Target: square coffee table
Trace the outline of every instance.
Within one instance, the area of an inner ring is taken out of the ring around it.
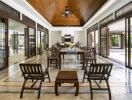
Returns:
[[[77,73],[76,71],[59,71],[56,78],[55,85],[55,93],[58,97],[59,93],[58,95],[58,86],[61,86],[61,83],[74,83],[74,85],[76,88],[75,96],[77,96],[79,92],[79,84],[78,80]]]

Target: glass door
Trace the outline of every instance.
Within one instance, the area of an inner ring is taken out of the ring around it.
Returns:
[[[37,49],[37,54],[41,54],[41,31],[37,31],[37,39],[36,37],[37,41],[37,47],[36,45]]]
[[[7,20],[6,20],[2,18],[0,18],[0,69],[2,69],[8,66],[8,56],[7,58],[8,54],[8,49],[7,51],[8,47],[7,49],[7,42],[6,44],[7,40],[6,42],[7,38]]]
[[[36,55],[36,36],[35,29],[30,27],[26,28],[25,29],[25,54],[28,58],[32,57]]]
[[[129,36],[128,31],[128,19],[125,19],[125,55],[126,53],[125,58],[125,66],[128,67],[129,66],[128,62],[129,64],[128,55],[128,50],[129,48],[128,43],[129,45],[128,38],[128,34]]]
[[[95,30],[95,47],[98,55],[99,47],[99,34],[98,30]]]
[[[49,46],[49,33],[46,33],[45,36],[45,46],[46,44],[45,48],[47,49]]]
[[[42,50],[46,50],[47,49],[46,44],[47,44],[46,39],[46,33],[42,32],[41,37],[41,44]]]
[[[125,21],[126,21],[125,28],[126,26],[125,30],[126,34],[125,41],[126,42],[125,45],[126,43],[125,50],[125,63],[126,69],[125,74],[126,72],[126,78],[127,88],[128,92],[132,92],[132,69],[131,71],[132,67],[132,49],[131,51],[132,45],[132,17],[127,18]]]
[[[28,34],[29,38],[28,36],[29,41],[28,39],[29,45],[28,43],[29,49],[28,47],[29,51],[28,53],[30,54],[27,56],[31,57],[36,55],[36,45],[35,47],[36,43],[36,42],[35,38],[36,40],[35,33],[35,29],[31,28],[29,28],[29,36]]]
[[[132,49],[131,51],[132,45],[132,17],[128,18],[126,20],[126,40],[125,53],[126,53],[125,60],[126,64],[125,62],[126,67],[130,68],[131,70],[132,68]]]
[[[93,46],[94,48],[94,31],[88,33],[88,39],[87,37],[88,41],[88,47],[92,48]]]
[[[130,58],[130,66],[132,69],[132,16],[130,19],[130,26],[129,24],[130,30],[130,53],[131,51]]]
[[[100,38],[101,42],[100,40],[100,52],[101,56],[106,57],[110,56],[109,55],[109,31],[107,27],[102,27],[101,29]]]

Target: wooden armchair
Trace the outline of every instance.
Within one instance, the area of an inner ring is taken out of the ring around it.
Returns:
[[[38,90],[38,98],[40,98],[40,96],[42,81],[44,81],[46,77],[47,79],[48,77],[50,83],[49,71],[48,73],[48,69],[47,67],[43,73],[42,69],[41,64],[30,64],[22,63],[24,64],[19,64],[22,74],[24,77],[24,81],[21,89],[20,98],[24,97],[23,96],[24,89],[25,90]],[[25,86],[28,80],[30,80],[34,83],[29,87],[27,87]],[[35,85],[39,80],[40,82],[38,87],[34,87]]]
[[[108,63],[100,63],[98,64],[91,64],[88,72],[88,80],[90,84],[91,99],[93,99],[93,90],[108,90],[109,95],[109,99],[111,100],[111,94],[110,87],[108,82],[109,78],[113,65],[114,64]],[[106,83],[107,88],[103,88],[98,84],[100,83],[96,81],[99,80],[101,84],[102,81],[105,81]],[[92,86],[92,82],[91,82],[93,79],[96,84],[98,88],[93,88]]]

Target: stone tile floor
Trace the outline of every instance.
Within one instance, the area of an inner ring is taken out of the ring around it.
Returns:
[[[40,98],[40,100],[68,100],[66,99],[73,100],[90,100],[89,83],[85,82],[86,83],[82,83],[83,71],[80,66],[82,66],[81,65],[74,55],[66,55],[64,60],[62,60],[62,70],[75,70],[77,71],[80,84],[80,93],[78,96],[74,96],[74,94],[75,88],[71,88],[72,85],[70,84],[64,84],[60,89],[59,87],[60,94],[59,96],[55,96],[54,91],[54,83],[56,75],[57,75],[58,69],[53,67],[50,67],[49,71],[52,83],[44,82],[42,86],[42,90]],[[132,99],[131,88],[131,80],[129,79],[128,81],[128,78],[125,67],[114,62],[105,58],[99,57],[98,58],[97,62],[112,62],[114,65],[110,78],[109,82],[110,84],[112,95],[112,100],[122,100],[127,99],[125,100],[130,100]],[[7,69],[3,70],[0,75],[0,100],[18,100],[21,98],[19,98],[21,87],[23,82],[23,78],[20,71],[18,64],[11,66]],[[44,69],[47,65],[46,64],[46,54],[45,54],[41,56],[36,56],[21,62],[36,63],[41,63]],[[94,99],[92,100],[109,100],[108,97],[107,91],[94,91]],[[37,100],[37,91],[26,91],[23,96],[22,100]],[[105,86],[103,82],[101,86]],[[129,76],[131,79],[131,75],[129,75]],[[132,72],[130,71],[129,71],[130,73]]]

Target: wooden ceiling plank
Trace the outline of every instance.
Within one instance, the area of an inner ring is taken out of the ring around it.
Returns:
[[[62,26],[66,25],[66,22],[67,18],[62,16],[61,15],[61,14],[65,7],[66,6],[70,7],[73,12],[73,13],[68,19],[69,23],[67,24],[72,25],[76,24],[75,25],[76,27],[76,25],[80,26],[84,25],[100,8],[100,7],[104,4],[109,0],[27,0],[28,3],[35,8],[35,10],[39,12],[46,20],[54,26],[54,25],[58,25]]]

